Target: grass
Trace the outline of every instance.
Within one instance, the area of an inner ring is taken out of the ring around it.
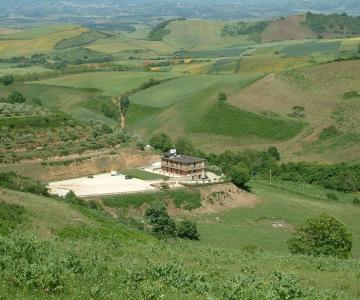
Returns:
[[[137,72],[93,72],[91,73],[84,73],[73,75],[69,75],[61,77],[34,82],[35,84],[50,85],[83,89],[96,89],[101,91],[110,96],[118,96],[126,92],[138,87],[145,82],[152,78],[155,79],[164,79],[172,76],[166,73]]]
[[[177,208],[182,208],[186,210],[191,210],[197,208],[201,206],[201,200],[199,191],[195,188],[193,189],[181,189],[165,191],[146,193],[138,193],[123,195],[112,197],[103,197],[102,202],[107,206],[115,208],[127,208],[131,207],[138,208],[145,204],[149,204],[155,201],[172,201]]]
[[[223,48],[212,50],[189,51],[179,51],[174,54],[177,56],[183,58],[207,58],[228,57],[237,57],[244,53],[249,48],[247,47],[236,47],[232,48],[228,47],[230,48]]]
[[[290,139],[299,133],[304,128],[304,124],[300,122],[280,119],[274,119],[267,117],[258,115],[238,109],[226,104],[218,103],[210,109],[206,115],[189,125],[193,132],[204,132],[226,136],[239,137],[257,137],[261,139],[278,141]]]
[[[360,227],[357,221],[360,213],[360,209],[353,206],[351,200],[353,196],[341,193],[335,193],[339,197],[339,201],[326,200],[326,196],[327,190],[313,186],[303,185],[299,183],[279,182],[268,183],[253,181],[251,184],[252,189],[261,201],[253,208],[239,208],[218,214],[201,217],[200,231],[202,238],[201,243],[210,244],[227,248],[236,249],[240,249],[245,246],[254,245],[267,251],[276,252],[287,252],[287,241],[292,235],[292,228],[304,223],[307,218],[318,215],[324,211],[336,217],[349,226],[354,236],[353,255],[358,258],[360,257]],[[282,229],[276,229],[271,226],[271,221],[279,221],[289,226]],[[210,222],[218,217],[220,221],[216,222]]]
[[[142,180],[155,180],[168,179],[168,177],[159,174],[148,172],[143,170],[137,169],[128,169],[130,170],[125,170],[120,172],[124,175],[128,175]]]
[[[7,75],[11,75],[9,74],[16,75],[20,75],[36,73],[49,73],[54,72],[53,70],[46,68],[42,66],[29,66],[31,67],[19,68],[8,68],[0,69],[0,76]]]
[[[201,20],[188,20],[184,21],[175,21],[170,23],[166,28],[171,32],[164,37],[164,41],[177,49],[193,50],[193,48],[208,48],[213,47],[220,48],[229,47],[235,45],[242,45],[242,46],[254,44],[254,42],[247,40],[247,36],[229,37],[231,36],[222,36],[221,32],[224,26],[224,22]]]
[[[62,40],[67,39],[80,34],[86,31],[86,29],[81,27],[74,27],[74,26],[65,30],[47,32],[45,29],[41,29],[39,34],[28,35],[25,31],[15,35],[13,39],[0,39],[0,57],[7,58],[17,56],[22,56],[38,54],[51,53],[54,49],[55,45]],[[21,34],[21,37],[18,36]]]
[[[164,108],[171,105],[181,102],[187,99],[196,95],[210,86],[214,84],[222,81],[226,81],[227,77],[204,75],[200,75],[196,76],[187,76],[178,78],[140,92],[131,97],[131,102],[140,105],[152,107],[157,108]]]
[[[341,219],[355,232],[354,241],[358,241],[359,226],[357,221],[360,209],[353,209],[350,205],[324,201],[303,197],[261,183],[252,182],[252,188],[263,201],[254,208],[240,208],[218,214],[204,215],[200,220],[200,242],[195,242],[176,240],[165,241],[152,238],[149,234],[124,224],[124,220],[113,219],[102,212],[83,207],[70,205],[54,199],[0,189],[0,199],[6,203],[24,206],[25,212],[27,230],[36,234],[39,238],[35,240],[24,237],[19,240],[10,236],[1,237],[6,246],[9,238],[13,241],[11,249],[16,249],[15,263],[24,267],[28,265],[17,263],[26,258],[21,249],[34,245],[33,262],[29,265],[43,274],[40,288],[33,284],[23,285],[23,281],[16,281],[22,287],[12,285],[8,278],[20,278],[18,273],[12,273],[7,259],[3,264],[1,294],[7,298],[49,297],[51,290],[44,292],[43,287],[51,283],[62,284],[55,294],[57,298],[79,297],[92,297],[100,292],[102,298],[111,298],[115,295],[126,298],[140,298],[149,293],[173,299],[204,298],[202,292],[206,289],[208,295],[220,298],[232,291],[227,283],[237,286],[241,284],[241,293],[252,289],[258,292],[249,299],[257,299],[256,294],[274,287],[281,287],[282,295],[290,293],[289,288],[303,289],[310,287],[314,290],[326,293],[339,293],[338,299],[356,299],[360,294],[358,283],[359,261],[354,259],[344,260],[289,255],[286,249],[286,239],[292,235],[287,230],[273,229],[268,225],[267,220],[284,219],[292,225],[302,223],[305,218],[316,214],[322,210],[327,210]],[[126,207],[124,201],[114,199],[115,207]],[[281,272],[282,280],[274,282],[274,271]],[[264,252],[251,250],[249,245],[263,247]],[[292,279],[286,279],[291,273],[301,281],[297,283]],[[37,263],[39,252],[35,249],[41,249],[42,257]],[[189,195],[184,193],[179,199],[188,199]],[[358,244],[355,244],[353,254],[358,253]],[[48,239],[46,248],[40,239]],[[309,299],[318,299],[315,293]],[[128,199],[128,204],[133,203],[134,199]],[[238,276],[245,280],[239,282]],[[35,278],[30,282],[38,283]],[[272,284],[264,287],[265,282]],[[270,294],[275,295],[276,288]]]
[[[341,42],[339,41],[311,41],[307,42],[291,45],[284,48],[281,52],[283,54],[287,56],[309,56],[313,55],[317,53],[335,53],[339,51],[339,46],[340,48]]]
[[[209,73],[214,74],[232,74],[236,73],[239,67],[240,59],[236,58],[224,58],[226,59],[221,59],[216,61],[212,66],[209,72]]]

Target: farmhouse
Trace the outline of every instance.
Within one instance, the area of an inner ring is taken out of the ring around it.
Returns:
[[[167,173],[173,176],[186,177],[193,180],[205,178],[205,160],[200,158],[193,157],[185,155],[178,155],[175,149],[173,149],[163,155],[161,159],[161,171]]]

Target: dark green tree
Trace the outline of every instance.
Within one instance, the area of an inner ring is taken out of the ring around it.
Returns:
[[[2,81],[3,85],[7,86],[12,84],[13,82],[14,84],[15,79],[13,75],[5,75],[4,77],[3,75]]]
[[[13,91],[7,98],[7,102],[14,104],[17,103],[23,103],[27,100],[26,99],[23,94],[18,91]]]
[[[240,163],[236,165],[231,167],[230,170],[229,174],[228,174],[232,182],[238,187],[243,189],[247,189],[246,183],[250,180],[250,172],[248,168],[245,164],[241,163]]]
[[[268,148],[267,153],[276,160],[279,161],[280,161],[281,156],[280,153],[276,147],[272,146]]]
[[[169,216],[167,212],[166,206],[163,202],[159,201],[154,201],[146,211],[145,214],[146,218],[149,220],[149,224],[152,226],[152,230],[155,234],[169,236],[175,236],[176,232],[176,228],[175,223]]]
[[[295,237],[289,240],[288,245],[289,249],[292,254],[303,254],[317,256],[332,256],[342,258],[347,258],[350,256],[352,245],[352,235],[347,226],[332,216],[331,216],[324,213],[319,216],[308,219],[305,224],[298,229],[295,235]]]
[[[173,143],[171,139],[168,135],[163,132],[159,132],[161,133],[154,134],[151,138],[149,142],[151,146],[158,150],[167,151],[173,147]]]
[[[181,221],[177,226],[177,233],[178,237],[185,239],[194,240],[199,240],[199,236],[200,237],[195,223],[190,221]]]
[[[192,155],[194,152],[194,147],[191,141],[185,138],[179,138],[176,143],[175,146],[176,149],[179,154],[183,154]]]
[[[218,100],[222,101],[226,101],[227,99],[227,97],[226,93],[222,92],[221,91],[218,95]]]

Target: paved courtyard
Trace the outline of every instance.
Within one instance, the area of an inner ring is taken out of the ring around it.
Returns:
[[[61,181],[53,182],[49,183],[48,187],[50,191],[50,193],[59,195],[60,196],[64,196],[71,190],[79,197],[102,195],[111,194],[116,194],[136,192],[155,190],[157,189],[150,185],[157,182],[161,182],[161,180],[157,181],[146,181],[138,179],[125,179],[125,175],[112,176],[109,172],[104,174],[94,175],[93,179],[85,177]]]

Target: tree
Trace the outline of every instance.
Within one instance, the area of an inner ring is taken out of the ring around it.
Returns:
[[[23,103],[27,100],[26,99],[23,95],[23,94],[18,91],[13,91],[7,98],[7,102],[8,102],[12,104],[19,103]]]
[[[352,245],[352,235],[347,226],[332,216],[331,216],[324,213],[319,216],[308,219],[305,224],[298,229],[294,238],[290,239],[288,243],[289,250],[293,254],[303,254],[317,256],[323,255],[326,256],[334,256],[340,258],[347,258],[350,256]]]
[[[250,180],[250,172],[246,165],[242,163],[240,163],[230,168],[230,171],[228,175],[230,176],[231,180],[236,186],[240,188],[247,189],[246,183]]]
[[[221,91],[218,95],[218,100],[222,101],[226,101],[227,99],[227,97],[226,93],[222,92]]]
[[[177,233],[178,237],[185,239],[194,240],[199,240],[199,234],[197,229],[196,224],[190,221],[181,221],[177,227]]]
[[[14,76],[10,75],[5,75],[2,79],[2,81],[3,85],[7,86],[12,84],[15,80]]]
[[[179,154],[183,154],[192,155],[194,152],[194,147],[191,141],[185,138],[179,138],[176,143],[175,146],[176,149]]]
[[[280,161],[280,159],[281,157],[279,152],[277,148],[273,146],[272,146],[268,148],[267,153],[276,160],[279,161]]]
[[[155,234],[171,236],[175,236],[176,230],[175,222],[170,218],[167,212],[166,207],[164,203],[160,201],[156,201],[152,203],[150,207],[146,210],[145,215],[149,221],[149,223],[152,227],[152,230]]]
[[[173,147],[173,143],[171,139],[168,135],[163,132],[159,132],[161,133],[154,134],[151,138],[149,142],[152,147],[159,150],[166,151],[167,151]]]
[[[129,98],[127,95],[123,95],[118,98],[117,105],[119,109],[120,117],[120,128],[124,130],[125,128],[125,121],[126,115],[129,109],[130,103]]]

